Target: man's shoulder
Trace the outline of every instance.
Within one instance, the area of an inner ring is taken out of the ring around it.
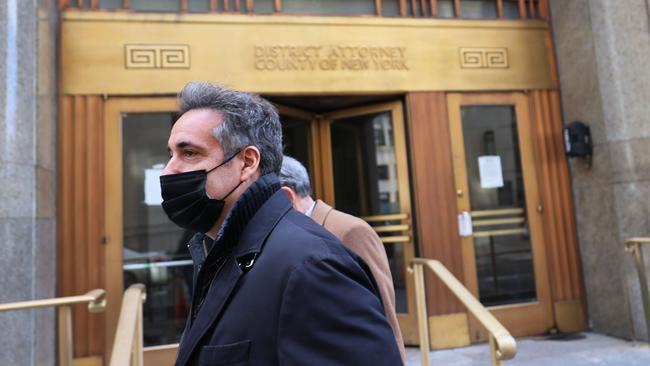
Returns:
[[[370,228],[370,227],[367,222],[360,218],[336,209],[332,209],[330,215],[340,220],[343,220],[351,226],[361,226]]]
[[[332,209],[324,224],[325,228],[335,233],[339,232],[341,237],[352,232],[374,234],[374,230],[372,228],[367,222],[360,218],[335,209]]]
[[[268,255],[281,255],[286,264],[296,265],[308,259],[313,260],[335,257],[349,257],[349,254],[345,248],[333,234],[316,223],[308,217],[292,209],[280,220],[268,239],[263,252],[269,251]]]

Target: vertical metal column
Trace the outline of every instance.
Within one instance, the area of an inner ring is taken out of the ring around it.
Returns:
[[[72,310],[70,305],[66,305],[58,307],[58,350],[59,366],[73,366],[73,347],[72,324]]]
[[[635,262],[639,278],[639,283],[641,288],[641,292],[644,309],[648,338],[650,342],[650,297],[646,272],[641,245],[642,243],[650,244],[650,238],[634,238],[628,240],[626,243],[626,251],[631,252],[635,258]]]
[[[416,305],[419,334],[420,352],[421,350],[422,365],[430,366],[429,351],[429,340],[428,319],[426,305],[425,287],[423,269],[423,264],[419,263],[414,263],[413,266],[416,297]]]

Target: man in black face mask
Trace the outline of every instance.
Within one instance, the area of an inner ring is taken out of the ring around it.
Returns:
[[[179,93],[180,117],[173,126],[168,143],[170,159],[161,177],[163,208],[173,222],[186,229],[199,232],[188,244],[194,263],[194,287],[190,314],[180,344],[175,365],[400,365],[401,359],[395,340],[385,317],[376,284],[367,266],[356,255],[344,248],[336,238],[313,221],[293,209],[277,178],[282,162],[281,126],[275,108],[261,98],[204,83],[190,83]]]

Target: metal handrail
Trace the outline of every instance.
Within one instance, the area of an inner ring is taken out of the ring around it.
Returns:
[[[367,222],[371,223],[372,222],[391,221],[395,221],[408,219],[409,215],[406,213],[398,213],[394,214],[385,214],[381,215],[363,216],[360,218]]]
[[[492,365],[501,365],[501,361],[514,358],[517,350],[516,341],[507,330],[456,278],[443,264],[436,260],[420,258],[413,258],[410,262],[410,270],[415,275],[416,301],[418,324],[420,339],[420,348],[422,356],[422,365],[429,365],[429,347],[430,341],[427,320],[424,279],[424,265],[432,270],[437,276],[466,308],[482,325],[489,332],[489,337]]]
[[[106,305],[105,290],[101,289],[95,289],[83,295],[64,297],[0,304],[0,312],[14,311],[50,307],[56,307],[57,309],[59,366],[73,366],[73,347],[72,314],[72,305],[83,303],[88,303],[88,311],[92,313],[104,312]]]
[[[146,300],[146,287],[142,284],[138,283],[130,286],[124,293],[117,328],[115,335],[110,361],[110,366],[140,366],[144,365],[143,358],[143,304]]]
[[[640,284],[645,316],[646,322],[647,332],[650,342],[650,297],[645,265],[641,244],[650,244],[650,237],[639,237],[637,238],[630,238],[625,243],[625,250],[634,255]]]

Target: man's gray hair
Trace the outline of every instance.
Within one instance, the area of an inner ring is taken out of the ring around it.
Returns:
[[[210,109],[219,113],[225,120],[213,130],[213,135],[224,149],[224,159],[228,158],[247,146],[254,146],[259,149],[261,157],[260,170],[262,174],[280,173],[282,158],[282,128],[276,108],[271,103],[256,95],[232,90],[225,87],[204,82],[189,82],[178,94],[178,103],[181,114],[194,109]]]
[[[280,181],[282,185],[290,188],[301,198],[312,195],[309,176],[305,167],[297,160],[289,156],[284,155],[282,162],[282,166],[280,174]]]

